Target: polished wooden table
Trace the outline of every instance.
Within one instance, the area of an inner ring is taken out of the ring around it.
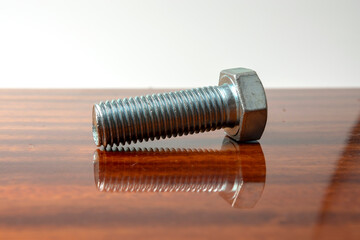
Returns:
[[[91,130],[91,108],[93,103],[103,100],[157,92],[159,90],[0,90],[0,239],[159,239],[360,239],[360,89],[337,90],[267,90],[269,113],[268,123],[262,138],[258,143],[238,144],[225,137],[222,130],[201,134],[133,145],[117,149],[113,152],[105,152],[97,149],[93,142]]]

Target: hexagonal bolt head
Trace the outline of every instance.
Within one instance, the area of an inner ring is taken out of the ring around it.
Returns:
[[[232,138],[237,141],[247,141],[260,139],[265,128],[267,117],[267,102],[265,92],[262,84],[256,72],[252,70],[244,68],[234,68],[221,71],[219,81],[219,86],[226,84],[231,84],[235,86],[239,96],[237,109],[238,125],[232,128],[225,128],[225,132]]]

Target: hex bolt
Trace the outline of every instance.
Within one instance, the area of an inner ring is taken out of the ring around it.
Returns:
[[[260,139],[265,127],[267,118],[267,105],[265,92],[261,82],[255,71],[243,68],[222,70],[220,74],[219,86],[198,88],[173,92],[134,97],[102,102],[93,106],[92,119],[92,129],[94,141],[97,146],[110,146],[140,141],[145,141],[169,137],[174,137],[224,128],[228,136],[237,141],[250,141]]]

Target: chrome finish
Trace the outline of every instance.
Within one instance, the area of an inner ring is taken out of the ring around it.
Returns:
[[[229,136],[238,141],[247,141],[256,140],[260,138],[265,126],[267,109],[265,93],[260,81],[255,72],[248,69],[239,68],[222,71],[220,77],[220,86],[199,88],[181,91],[127,98],[103,102],[93,105],[93,138],[97,146],[117,145],[140,141],[174,137],[225,128]]]

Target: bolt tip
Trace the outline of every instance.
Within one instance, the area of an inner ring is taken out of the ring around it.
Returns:
[[[99,107],[96,103],[94,106],[93,104],[92,115],[92,129],[93,137],[94,141],[97,146],[101,146],[102,142],[101,141],[101,135],[99,129],[100,124],[99,121],[99,113],[100,115],[99,108]]]

